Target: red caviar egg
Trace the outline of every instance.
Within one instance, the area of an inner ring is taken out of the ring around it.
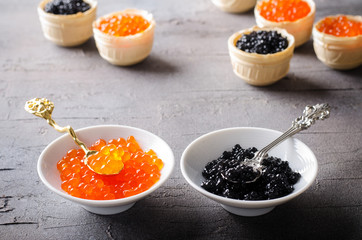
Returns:
[[[266,0],[260,1],[257,5],[257,9],[262,17],[270,21],[275,22],[291,21],[292,22],[307,16],[310,13],[311,9],[308,3],[302,0]]]
[[[352,37],[357,36],[362,34],[362,22],[357,21],[350,19],[349,20],[347,16],[341,15],[340,16],[334,17],[327,17],[320,22],[321,23],[317,25],[317,30],[321,32],[333,35],[339,37]]]
[[[123,138],[115,139],[111,139],[108,143],[102,139],[97,140],[89,149],[98,151],[98,154],[88,160],[95,168],[104,166],[103,169],[118,168],[116,164],[109,166],[106,164],[110,157],[116,158],[119,164],[123,164],[122,169],[118,174],[110,175],[104,175],[98,174],[92,171],[83,162],[84,154],[82,150],[71,149],[62,159],[58,161],[57,166],[62,182],[61,186],[64,191],[73,196],[86,199],[103,200],[117,199],[127,197],[138,194],[147,190],[155,184],[160,179],[163,162],[152,149],[144,152],[134,137],[130,136],[127,140]]]
[[[139,15],[127,14],[122,14],[120,15],[116,15],[105,18],[100,21],[97,27],[98,29],[104,33],[114,36],[125,36],[134,35],[138,33],[140,33],[144,31],[150,26],[150,22],[146,20],[146,19]]]

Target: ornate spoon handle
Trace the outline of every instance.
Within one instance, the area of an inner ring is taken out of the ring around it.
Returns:
[[[48,124],[58,131],[64,133],[64,132],[68,132],[71,136],[77,145],[80,146],[85,153],[86,154],[85,163],[86,165],[87,158],[91,155],[95,154],[96,152],[97,151],[89,150],[83,142],[78,139],[75,132],[71,126],[62,127],[57,124],[52,118],[51,115],[53,111],[54,107],[54,103],[44,98],[35,98],[26,102],[25,107],[24,107],[26,111],[46,120],[47,120]]]
[[[318,104],[313,106],[306,106],[304,110],[302,115],[297,118],[292,122],[292,126],[284,133],[279,137],[262,149],[256,153],[255,159],[262,160],[270,150],[281,142],[299,132],[308,128],[315,123],[316,120],[323,120],[329,117],[330,113],[330,106],[327,104]]]

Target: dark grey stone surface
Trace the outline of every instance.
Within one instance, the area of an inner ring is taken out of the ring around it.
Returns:
[[[103,60],[98,54],[93,38],[79,47],[65,48],[56,46],[43,37],[36,10],[38,1],[0,0],[0,132],[0,239],[289,239],[361,239],[362,233],[362,120],[362,67],[349,71],[335,71],[323,65],[315,56],[311,40],[296,50],[287,76],[272,86],[259,88],[248,85],[233,74],[227,50],[226,40],[233,32],[256,25],[252,11],[241,14],[230,14],[220,11],[208,0],[165,1],[161,0],[118,1],[112,0],[99,1],[98,16],[130,7],[145,9],[153,13],[157,23],[154,46],[151,55],[143,62],[131,67],[115,67]],[[331,118],[296,136],[313,150],[319,162],[319,171],[316,182],[301,196],[263,216],[253,218],[239,217],[226,212],[216,203],[200,195],[187,184],[180,173],[179,160],[184,149],[194,139],[205,133],[222,128],[240,126],[264,127],[284,131],[305,106],[325,101],[332,106]],[[69,124],[76,129],[93,125],[108,124],[120,124],[143,128],[160,136],[173,148],[176,160],[176,169],[165,185],[124,213],[112,216],[99,216],[91,213],[51,192],[41,183],[36,171],[37,158],[45,146],[60,135],[43,121],[23,111],[25,101],[34,97],[46,97],[55,102],[54,118],[61,125]],[[362,4],[360,0],[341,1],[337,0],[316,0],[316,20],[328,15],[341,13],[355,15],[362,13]]]

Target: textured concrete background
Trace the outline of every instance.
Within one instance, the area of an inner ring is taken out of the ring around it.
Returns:
[[[295,50],[288,76],[272,86],[259,88],[248,85],[233,74],[227,50],[227,38],[235,31],[255,25],[254,13],[230,14],[220,11],[208,0],[165,1],[161,0],[105,0],[99,1],[98,16],[130,7],[145,9],[153,13],[157,22],[154,47],[150,56],[140,64],[130,67],[118,67],[110,65],[99,56],[93,38],[79,47],[65,48],[56,46],[43,37],[36,10],[38,1],[0,0],[0,132],[0,239],[359,239],[362,235],[362,167],[362,67],[349,71],[335,71],[324,66],[315,56],[311,40]],[[254,218],[239,217],[226,212],[216,203],[200,195],[190,187],[182,177],[179,166],[180,156],[187,145],[202,134],[222,128],[241,126],[264,127],[282,131],[288,128],[292,120],[299,115],[304,106],[327,101],[332,106],[331,117],[296,136],[313,149],[319,162],[319,171],[316,182],[303,195],[263,216]],[[54,118],[61,125],[69,124],[76,129],[93,125],[108,124],[120,124],[143,128],[160,136],[173,148],[176,160],[176,168],[173,175],[164,186],[126,212],[112,216],[100,216],[89,213],[80,207],[50,192],[39,180],[36,170],[37,158],[45,146],[60,135],[43,121],[23,111],[25,101],[34,97],[45,97],[55,102]],[[362,0],[316,0],[316,21],[327,15],[342,13],[356,15],[362,12]]]

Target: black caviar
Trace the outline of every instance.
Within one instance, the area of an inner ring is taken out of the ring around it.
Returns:
[[[48,13],[56,14],[61,15],[68,15],[75,14],[79,12],[84,12],[90,9],[91,8],[90,4],[87,3],[82,0],[55,0],[48,2],[45,6],[44,11]]]
[[[201,187],[210,192],[224,197],[245,200],[262,200],[273,199],[285,196],[291,193],[294,189],[294,184],[297,183],[301,176],[299,173],[292,171],[287,161],[283,161],[279,158],[273,157],[268,157],[262,161],[262,165],[265,166],[261,177],[254,182],[250,183],[245,183],[254,179],[257,175],[251,167],[241,164],[246,158],[251,159],[257,150],[255,147],[246,149],[244,149],[238,144],[236,144],[231,151],[224,151],[221,156],[217,159],[207,163],[202,173],[205,179],[201,184]]]
[[[262,30],[258,31],[254,31],[248,34],[243,34],[241,38],[236,42],[236,47],[241,50],[250,53],[267,54],[271,54],[282,51],[288,47],[288,40],[276,31],[265,31]]]

